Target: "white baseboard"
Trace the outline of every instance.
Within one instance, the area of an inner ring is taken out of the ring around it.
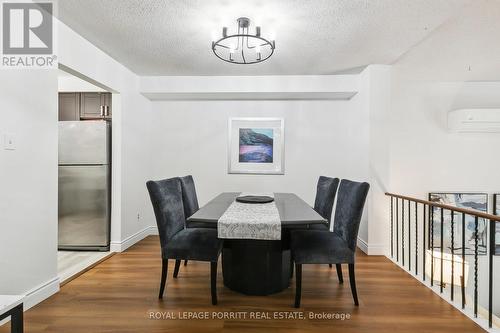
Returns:
[[[59,287],[60,285],[58,276],[32,289],[27,292],[23,304],[23,310],[25,311],[48,298],[59,291]],[[10,316],[0,321],[0,327],[10,321]]]
[[[146,237],[152,235],[158,235],[158,230],[156,226],[148,226],[120,242],[112,241],[110,245],[110,252],[122,252],[131,246],[140,241]],[[358,237],[357,244],[358,248],[366,254],[369,255],[385,255],[385,247],[380,244],[367,244],[365,241]]]
[[[362,239],[358,237],[357,242],[357,247],[363,252],[368,255],[385,255],[385,248],[383,245],[379,244],[369,244]]]
[[[368,245],[365,241],[358,237],[357,242],[357,246],[360,250],[366,254],[368,254]]]
[[[34,306],[39,303],[48,298],[59,291],[60,287],[60,282],[59,277],[55,277],[50,280],[32,289],[27,292],[24,304],[24,311]]]
[[[368,255],[386,255],[385,246],[381,244],[370,244],[368,247]]]
[[[122,241],[111,241],[110,246],[110,252],[122,252],[126,250],[126,249],[140,241],[146,237],[150,235],[157,235],[158,231],[156,226],[149,226],[145,228],[126,238]]]
[[[159,235],[159,232],[157,227],[155,226],[151,226],[149,227],[150,229],[150,234],[148,235]]]

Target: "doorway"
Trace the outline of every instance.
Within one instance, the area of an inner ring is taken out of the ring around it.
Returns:
[[[65,283],[110,256],[111,212],[112,121],[113,103],[111,92],[64,69],[58,69],[58,101],[59,151],[58,182],[58,275],[61,283]]]

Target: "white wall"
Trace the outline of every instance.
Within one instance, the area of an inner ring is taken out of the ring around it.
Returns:
[[[56,259],[57,251],[57,91],[57,70],[0,70],[0,271],[0,294],[28,294],[26,306],[29,307],[58,290],[59,286],[57,275]],[[3,135],[9,133],[15,136],[16,150],[4,150]]]
[[[362,94],[358,94],[351,101],[271,101],[261,100],[239,101],[226,100],[218,101],[163,101],[153,102],[153,124],[149,134],[153,139],[153,179],[191,174],[195,177],[200,204],[205,203],[219,193],[225,191],[257,191],[294,192],[311,204],[314,200],[317,178],[321,175],[364,181],[368,179],[368,134],[369,118]],[[285,121],[285,175],[239,175],[227,173],[227,120],[232,117],[283,117]]]
[[[73,75],[67,73],[59,69],[58,74],[58,91],[61,92],[104,92],[105,90],[97,86],[93,85],[93,84]]]
[[[423,197],[430,191],[470,191],[493,192],[500,190],[500,178],[494,176],[498,170],[499,157],[496,153],[500,141],[500,134],[484,133],[452,133],[447,130],[446,124],[448,111],[470,105],[477,107],[500,107],[500,84],[476,84],[460,82],[403,82],[399,80],[394,88],[395,94],[393,101],[394,115],[392,154],[393,152],[392,169],[393,190]],[[478,94],[471,94],[473,85],[480,85],[482,91]],[[468,94],[466,101],[459,101]],[[483,96],[488,95],[489,102]]]
[[[390,102],[390,66],[375,66],[371,65],[361,75],[238,77],[142,77],[140,92],[155,99],[183,93],[195,98],[200,94],[217,100],[153,101],[153,118],[151,136],[153,144],[153,176],[158,179],[192,173],[195,178],[201,205],[223,191],[256,191],[295,192],[311,204],[314,200],[317,177],[322,175],[370,182],[372,186],[360,227],[358,244],[362,250],[370,254],[383,254],[386,235],[378,223],[386,223],[386,210],[376,210],[375,206],[386,200],[384,194],[389,181],[389,145],[386,127]],[[232,117],[283,117],[285,121],[285,175],[236,175],[227,173],[227,120]],[[332,96],[339,92],[358,92],[351,100],[313,100],[318,92],[325,92]],[[292,100],[281,97],[287,94],[306,96],[301,100]],[[273,96],[273,100],[267,100],[261,96]],[[238,93],[239,99],[234,99],[232,93]]]
[[[369,115],[369,172],[370,176],[369,181],[371,186],[369,194],[368,208],[369,218],[367,225],[367,236],[362,235],[359,246],[367,253],[371,255],[384,255],[388,244],[388,238],[386,233],[388,221],[388,213],[387,199],[385,194],[391,186],[390,181],[391,170],[390,159],[390,131],[387,126],[390,122],[391,100],[391,66],[383,65],[369,65],[361,74],[362,81],[364,84],[363,92]]]
[[[297,93],[338,92],[357,91],[359,87],[359,79],[358,75],[299,75],[277,76],[269,75],[271,76],[173,76],[141,77],[140,82],[140,90],[145,94],[180,93],[215,93],[219,94],[232,93],[274,93],[278,92]]]
[[[153,103],[153,126],[150,134],[154,139],[154,178],[161,178],[192,173],[195,178],[201,205],[222,191],[258,191],[295,192],[309,202],[313,203],[318,175],[365,180],[367,177],[367,115],[356,96],[352,101],[214,101],[196,102],[182,101]],[[283,117],[285,121],[285,175],[236,175],[227,173],[227,131],[228,117]]]

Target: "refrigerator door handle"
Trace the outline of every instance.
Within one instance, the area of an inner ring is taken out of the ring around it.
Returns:
[[[104,115],[104,107],[102,104],[100,107],[100,116],[103,117]]]

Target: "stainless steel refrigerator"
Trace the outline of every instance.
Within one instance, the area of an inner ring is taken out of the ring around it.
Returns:
[[[102,120],[94,121],[59,121],[59,166],[58,249],[63,250],[74,250],[105,251],[109,250],[110,234],[111,142],[111,128],[109,122]]]

